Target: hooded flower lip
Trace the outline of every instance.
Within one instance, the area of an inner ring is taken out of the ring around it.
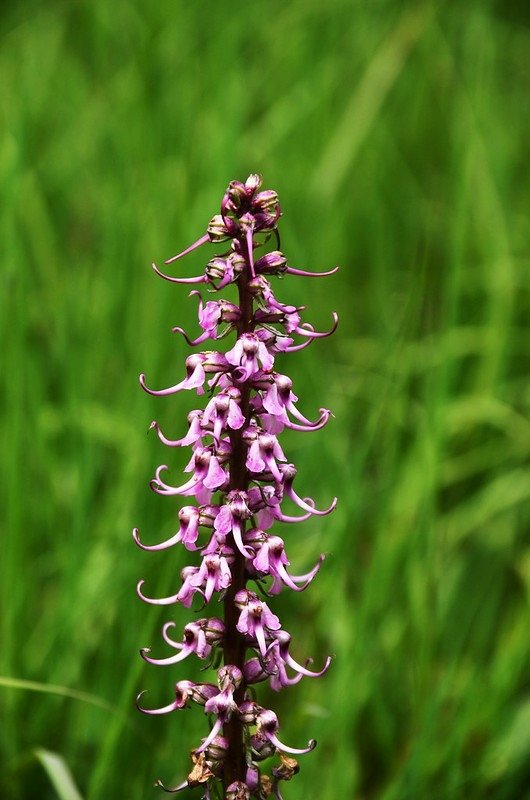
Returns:
[[[196,295],[200,298],[199,303],[199,309],[198,313],[200,326],[203,330],[202,334],[194,340],[190,339],[184,329],[178,326],[172,328],[172,331],[182,334],[190,346],[196,346],[202,343],[208,339],[216,340],[223,337],[228,334],[240,317],[240,309],[232,303],[225,300],[213,301],[207,301],[205,304],[199,291],[195,290],[190,293],[190,296]],[[221,323],[226,323],[228,327],[221,336],[218,333],[218,328]]]
[[[265,575],[270,575],[273,579],[273,583],[269,591],[271,595],[281,592],[282,584],[295,591],[300,592],[307,588],[317,573],[325,557],[321,555],[315,567],[307,574],[300,576],[291,576],[286,569],[289,564],[285,551],[283,540],[277,536],[269,535],[261,544],[252,563],[257,572]]]
[[[149,656],[150,648],[142,648],[139,653],[146,662],[156,665],[165,665],[178,663],[188,657],[191,653],[195,653],[199,658],[204,659],[208,657],[212,650],[212,644],[219,644],[222,640],[224,633],[224,624],[221,620],[214,618],[210,620],[205,618],[188,624],[184,629],[183,643],[177,643],[164,635],[165,640],[178,650],[177,654],[161,659],[156,659]],[[212,641],[212,628],[213,624],[218,628]],[[167,634],[168,623],[165,624],[163,632]]]
[[[199,410],[193,410],[188,415],[188,420],[189,426],[188,433],[180,439],[175,440],[169,439],[164,435],[157,421],[153,420],[149,426],[149,430],[155,429],[160,441],[166,446],[171,447],[193,446],[201,442],[202,438],[206,433],[202,427],[203,412]]]
[[[310,514],[320,516],[325,516],[331,513],[335,508],[337,504],[337,498],[335,497],[329,507],[323,510],[319,510],[314,507],[314,501],[310,498],[301,499],[293,489],[292,484],[297,473],[296,469],[293,464],[280,465],[282,488],[283,486],[283,493],[293,501],[298,506]]]
[[[183,389],[196,389],[198,395],[204,394],[204,390],[203,386],[206,379],[206,373],[218,373],[226,371],[229,367],[224,354],[212,351],[190,355],[186,360],[186,378],[179,383],[165,389],[155,390],[149,388],[145,382],[145,375],[142,373],[139,377],[140,384],[145,391],[150,394],[156,396],[166,396],[177,393]]]
[[[197,684],[188,680],[181,680],[175,686],[175,700],[171,703],[165,706],[153,709],[146,709],[140,705],[140,699],[147,693],[144,691],[140,692],[136,699],[137,708],[143,713],[150,715],[160,715],[169,713],[175,710],[184,708],[190,700],[204,706],[207,701],[216,694],[217,688],[210,684]]]
[[[230,718],[232,714],[238,712],[238,707],[234,699],[234,693],[241,684],[243,676],[239,668],[233,665],[226,665],[219,670],[218,676],[219,692],[208,699],[204,705],[205,713],[212,713],[217,717],[211,730],[208,736],[199,747],[195,749],[195,753],[200,753],[207,749],[219,733],[221,729]]]
[[[226,629],[224,621],[217,617],[211,617],[209,618],[204,618],[188,624],[184,630],[185,634],[183,643],[177,642],[169,635],[168,631],[177,625],[172,621],[167,622],[163,625],[162,632],[162,637],[167,644],[176,649],[182,649],[189,637],[187,631],[189,628],[193,630],[192,638],[198,642],[195,651],[198,657],[202,659],[208,658],[211,652],[212,647],[216,647],[222,643],[225,635]]]
[[[282,660],[295,671],[308,677],[321,677],[327,670],[331,662],[331,657],[328,656],[321,671],[315,672],[311,671],[296,662],[289,654],[289,648],[291,641],[291,635],[286,631],[281,630],[273,635],[278,645],[279,654]]]
[[[235,605],[242,610],[237,625],[237,630],[241,633],[246,635],[251,639],[255,639],[261,654],[264,658],[267,650],[266,637],[270,638],[272,631],[280,630],[281,625],[277,616],[271,612],[266,603],[260,600],[256,594],[245,589],[237,593],[234,599]]]
[[[241,524],[245,520],[250,518],[251,512],[248,506],[248,495],[244,491],[233,490],[226,497],[227,503],[221,506],[214,523],[214,528],[217,533],[225,537],[230,533],[232,533],[235,545],[241,554],[246,558],[252,557],[252,552],[247,549],[243,544]]]
[[[221,391],[209,401],[202,415],[202,425],[211,425],[214,440],[219,444],[222,434],[228,429],[234,431],[242,428],[245,423],[245,417],[242,412],[240,407],[241,393],[239,389],[233,387]]]
[[[219,457],[206,448],[198,448],[194,453],[191,460],[187,466],[186,471],[193,471],[192,477],[182,485],[175,487],[165,483],[161,476],[162,472],[168,469],[167,465],[160,465],[155,472],[155,477],[149,484],[155,493],[168,496],[177,495],[189,496],[194,495],[199,498],[205,497],[209,499],[211,492],[224,486],[228,481],[228,475],[221,465]]]
[[[244,672],[245,678],[248,684],[252,684],[269,679],[272,690],[277,692],[286,687],[297,684],[302,679],[303,675],[299,673],[292,678],[288,676],[285,663],[279,655],[277,644],[273,642],[269,648],[265,658],[254,657],[246,662]]]
[[[252,442],[249,447],[246,462],[247,469],[254,474],[260,474],[264,472],[270,472],[275,480],[280,483],[282,478],[277,461],[286,461],[286,458],[274,434],[255,432],[248,428],[245,432],[245,438]]]
[[[241,367],[239,382],[247,381],[260,370],[259,363],[261,363],[263,369],[267,371],[271,370],[274,364],[274,358],[269,352],[266,347],[255,333],[244,333],[238,339],[234,347],[225,354],[226,361],[231,365],[237,367]]]
[[[145,595],[143,591],[144,580],[140,580],[137,585],[137,594],[145,603],[163,606],[180,603],[186,607],[190,607],[194,596],[197,593],[201,595],[206,603],[210,601],[214,591],[222,592],[229,586],[231,581],[231,572],[229,566],[233,557],[233,553],[229,548],[225,548],[224,552],[205,556],[200,567],[192,566],[186,566],[181,570],[182,586],[176,594],[161,598],[152,598]]]
[[[308,753],[316,747],[316,740],[310,740],[307,747],[299,749],[290,747],[282,743],[276,735],[279,729],[279,724],[277,716],[273,711],[266,709],[262,709],[258,715],[256,720],[258,731],[264,735],[278,750],[285,753],[300,754]]]
[[[202,505],[198,507],[192,506],[185,506],[181,508],[178,514],[179,522],[179,529],[176,534],[161,543],[154,545],[146,545],[141,542],[139,538],[139,533],[137,527],[133,531],[133,539],[140,548],[147,551],[155,551],[168,549],[176,544],[181,543],[190,551],[194,551],[199,549],[196,545],[199,534],[199,527],[212,528],[215,517],[218,512],[218,508],[206,505]]]

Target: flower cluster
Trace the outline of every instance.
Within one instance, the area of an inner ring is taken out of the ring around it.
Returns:
[[[324,556],[305,574],[293,575],[283,539],[271,531],[274,522],[295,523],[333,511],[337,499],[321,511],[311,498],[301,496],[294,487],[297,470],[287,459],[277,437],[285,428],[309,432],[323,428],[331,413],[323,407],[313,422],[299,410],[291,379],[277,370],[277,355],[295,352],[336,330],[337,315],[329,331],[320,333],[300,319],[303,309],[277,301],[269,279],[289,274],[310,277],[332,275],[336,270],[315,274],[291,267],[278,248],[259,256],[256,251],[276,236],[281,211],[276,192],[261,189],[261,177],[252,174],[245,183],[231,181],[223,198],[220,213],[212,218],[204,236],[165,263],[169,264],[206,243],[226,243],[225,251],[209,260],[203,274],[192,278],[171,277],[152,265],[159,276],[176,283],[205,284],[215,293],[234,283],[238,291],[237,303],[225,299],[205,300],[196,288],[190,294],[198,299],[198,321],[202,332],[193,339],[181,328],[174,328],[194,347],[236,333],[236,343],[226,352],[205,349],[187,357],[185,378],[169,388],[153,389],[141,374],[140,385],[151,395],[165,396],[189,389],[209,398],[204,408],[188,414],[188,431],[179,439],[168,438],[155,420],[151,426],[166,447],[190,447],[193,453],[185,469],[188,477],[178,486],[169,482],[166,465],[159,466],[150,485],[156,494],[194,498],[178,512],[179,530],[163,543],[146,545],[134,529],[134,541],[144,550],[164,550],[178,544],[197,554],[195,563],[182,569],[180,586],[168,597],[152,598],[139,581],[137,594],[148,604],[204,607],[216,596],[224,601],[224,618],[206,616],[186,625],[181,642],[172,637],[173,621],[163,625],[162,636],[172,654],[154,659],[147,648],[141,650],[142,659],[154,665],[176,664],[192,654],[214,668],[224,657],[215,682],[203,684],[181,679],[175,686],[173,700],[161,708],[145,708],[138,697],[138,707],[146,714],[166,714],[195,703],[203,707],[211,722],[210,732],[192,752],[193,768],[184,783],[164,790],[171,792],[201,786],[204,798],[210,798],[214,786],[224,785],[224,797],[233,800],[280,798],[280,782],[288,780],[299,770],[294,756],[312,751],[315,741],[297,749],[280,740],[277,715],[254,700],[253,685],[266,680],[275,692],[299,682],[303,676],[319,677],[329,668],[330,658],[315,672],[291,656],[291,637],[267,602],[285,588],[300,592],[308,587],[321,566]],[[262,762],[275,756],[279,759],[267,775]],[[289,513],[283,508],[286,499],[298,508]],[[247,581],[253,580],[258,592],[247,589]]]

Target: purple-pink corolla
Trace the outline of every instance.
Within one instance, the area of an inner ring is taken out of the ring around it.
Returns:
[[[257,254],[272,238],[278,243],[277,227],[281,214],[277,193],[261,189],[261,177],[253,174],[245,182],[231,181],[221,202],[221,213],[213,216],[204,235],[178,255],[167,260],[168,265],[205,244],[225,242],[225,251],[210,258],[202,274],[189,278],[172,277],[153,265],[156,274],[173,283],[205,285],[211,293],[236,285],[238,301],[205,299],[196,288],[189,295],[198,298],[198,324],[202,332],[194,338],[180,327],[173,328],[191,345],[205,348],[234,332],[237,338],[225,352],[207,349],[186,357],[184,378],[168,388],[152,389],[142,373],[139,384],[151,395],[166,396],[188,389],[209,397],[204,408],[190,411],[182,438],[168,438],[155,420],[151,424],[161,442],[170,448],[191,446],[192,455],[185,469],[187,479],[176,486],[166,477],[167,465],[158,466],[149,485],[156,494],[189,498],[193,501],[178,510],[178,531],[162,542],[147,545],[134,528],[133,539],[145,551],[162,551],[179,544],[198,557],[194,564],[182,568],[180,586],[168,597],[152,598],[143,591],[144,581],[139,581],[136,592],[146,603],[163,606],[177,603],[200,610],[216,599],[224,601],[224,619],[208,615],[187,624],[180,642],[168,633],[176,623],[167,621],[161,635],[171,654],[152,657],[148,647],[139,651],[146,662],[158,666],[173,665],[195,656],[214,669],[223,660],[213,683],[176,682],[173,700],[160,708],[146,708],[137,703],[143,713],[157,715],[179,710],[195,702],[210,719],[210,731],[191,753],[192,768],[186,780],[171,789],[157,782],[167,793],[200,787],[204,798],[220,796],[214,789],[222,784],[226,800],[264,800],[271,795],[281,799],[279,784],[292,778],[300,768],[292,755],[305,754],[315,747],[314,739],[301,749],[284,744],[280,737],[277,715],[254,700],[254,685],[268,680],[274,692],[297,683],[304,677],[319,677],[329,669],[329,656],[317,671],[309,670],[310,658],[301,664],[290,654],[291,638],[268,603],[285,588],[302,593],[320,570],[324,554],[306,574],[292,575],[284,540],[269,529],[277,522],[296,523],[315,515],[325,516],[335,509],[336,497],[327,508],[317,509],[312,498],[301,496],[293,487],[297,472],[282,449],[277,436],[285,429],[314,433],[326,425],[332,412],[322,407],[314,421],[301,413],[291,379],[278,369],[277,356],[296,352],[334,332],[339,321],[335,313],[330,331],[320,332],[300,319],[305,307],[286,304],[275,298],[270,278],[288,275],[323,278],[337,271],[313,273],[291,267],[280,250]],[[274,755],[280,760],[265,773],[262,762]],[[282,508],[285,498],[299,508],[293,515]],[[246,588],[251,579],[258,591]]]

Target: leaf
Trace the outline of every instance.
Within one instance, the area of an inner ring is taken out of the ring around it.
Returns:
[[[39,748],[35,752],[36,757],[41,763],[57,793],[60,800],[83,800],[83,799],[76,786],[70,771],[63,758],[59,754]]]

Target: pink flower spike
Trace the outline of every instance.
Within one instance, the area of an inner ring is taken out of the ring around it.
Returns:
[[[337,499],[325,510],[317,509],[312,498],[299,496],[293,487],[297,469],[286,460],[279,435],[283,430],[318,431],[327,424],[332,412],[321,407],[316,420],[301,413],[290,377],[275,371],[286,353],[298,352],[333,333],[339,321],[335,313],[330,331],[319,331],[305,321],[303,297],[288,304],[275,296],[274,279],[287,276],[324,277],[337,271],[315,273],[290,267],[281,247],[278,225],[282,213],[276,191],[261,188],[261,177],[253,173],[245,182],[231,181],[222,197],[220,212],[212,215],[203,235],[165,263],[170,265],[208,242],[219,245],[200,275],[181,278],[167,274],[154,263],[154,272],[171,283],[190,285],[189,298],[196,298],[199,329],[179,324],[172,329],[198,350],[186,358],[184,379],[166,388],[150,389],[143,372],[139,380],[144,391],[155,396],[170,396],[187,389],[206,396],[203,408],[188,412],[187,425],[177,440],[167,437],[156,420],[150,424],[164,446],[191,448],[180,478],[174,478],[175,461],[157,467],[149,486],[158,495],[186,498],[178,513],[178,530],[156,544],[144,544],[136,527],[133,531],[134,542],[145,551],[164,551],[179,543],[194,556],[180,570],[180,589],[169,597],[147,597],[142,579],[135,590],[142,601],[159,607],[178,604],[201,611],[181,631],[172,620],[163,623],[161,635],[166,652],[155,658],[146,646],[139,653],[147,664],[173,667],[193,655],[203,661],[203,667],[217,671],[217,682],[203,684],[184,679],[175,684],[173,702],[149,710],[138,707],[147,714],[158,715],[202,704],[210,729],[191,753],[192,766],[186,780],[171,788],[158,781],[157,786],[170,793],[197,788],[202,799],[264,800],[265,796],[282,800],[279,782],[290,780],[298,771],[297,760],[287,756],[308,753],[317,743],[311,739],[303,749],[286,746],[280,738],[276,713],[261,706],[253,691],[256,684],[266,682],[274,693],[326,672],[332,659],[327,658],[320,672],[310,670],[312,659],[298,663],[289,653],[291,638],[268,603],[286,588],[299,594],[308,587],[324,562],[323,554],[306,574],[293,575],[284,542],[272,527],[276,522],[294,523],[331,513]],[[280,763],[264,771],[262,761],[279,755]],[[221,290],[233,283],[233,302],[223,298]],[[218,346],[231,333],[232,341],[222,350],[207,349]],[[203,616],[214,604],[221,618]],[[284,513],[283,504],[298,506],[292,515]],[[255,582],[257,591],[249,591],[249,582]]]

